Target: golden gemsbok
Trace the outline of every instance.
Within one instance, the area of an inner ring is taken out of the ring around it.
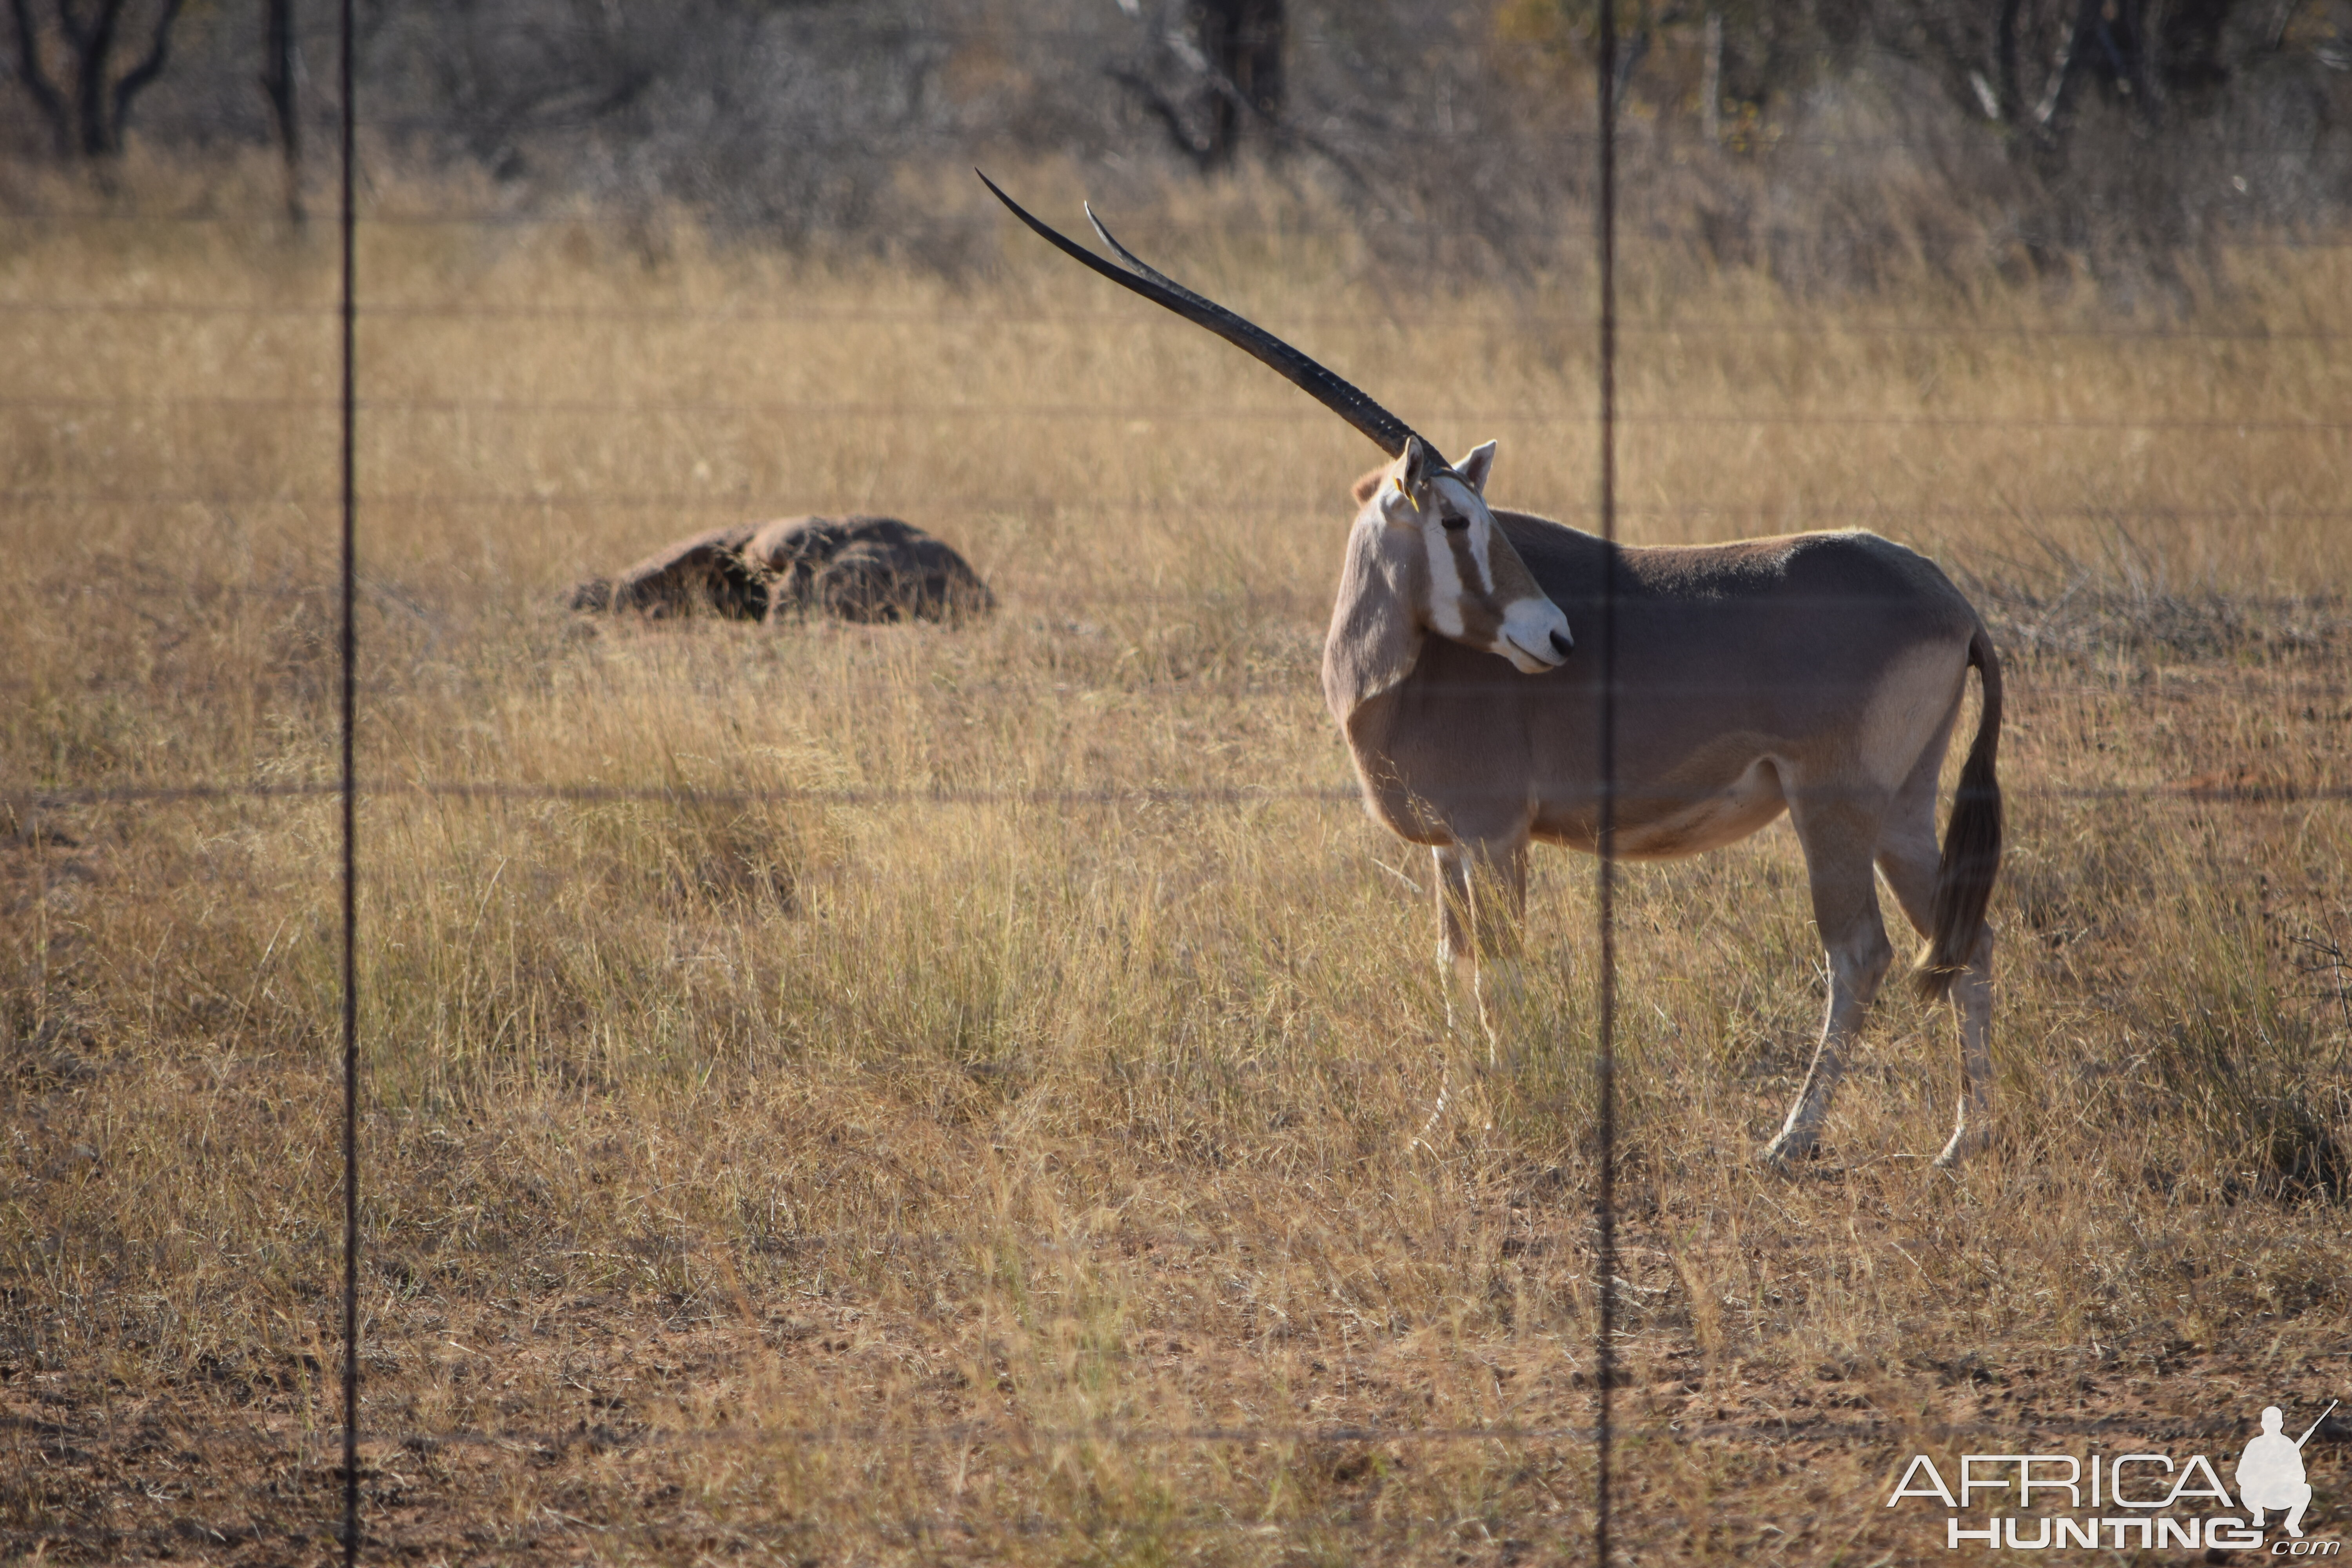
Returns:
[[[1899,544],[1859,531],[1806,533],[1692,548],[1617,548],[1613,574],[1615,710],[1613,853],[1629,859],[1686,857],[1748,837],[1788,811],[1805,856],[1815,921],[1830,963],[1828,1014],[1806,1082],[1764,1157],[1778,1165],[1813,1151],[1846,1055],[1895,957],[1882,921],[1874,870],[1926,941],[1914,973],[1924,994],[1949,998],[1958,1015],[1960,1081],[1957,1124],[1937,1162],[1950,1166],[1983,1143],[1989,1121],[1992,932],[1985,916],[2002,848],[2001,805],[1995,763],[2002,700],[2001,668],[1980,618],[1935,563]],[[991,183],[989,188],[1030,227],[1091,268],[1234,342],[1315,395],[1395,459],[1360,481],[1322,665],[1325,697],[1348,742],[1370,814],[1435,857],[1442,964],[1465,971],[1492,1038],[1492,994],[1517,952],[1529,842],[1538,840],[1599,849],[1601,673],[1592,658],[1571,658],[1571,628],[1599,620],[1609,543],[1554,521],[1487,505],[1493,442],[1450,466],[1432,445],[1344,380],[1251,323],[1156,272],[1089,219],[1125,272],[1034,218]],[[1937,781],[1971,666],[1980,674],[1982,706],[1939,853],[1936,831]]]

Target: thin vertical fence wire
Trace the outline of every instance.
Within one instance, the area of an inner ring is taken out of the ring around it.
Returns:
[[[1596,1371],[1594,1558],[1597,1568],[1607,1568],[1611,1561],[1616,1255],[1615,1175],[1614,944],[1616,732],[1615,642],[1616,564],[1614,447],[1615,346],[1614,257],[1616,46],[1614,9],[1611,0],[1599,5],[1597,195],[1599,518],[1603,548],[1600,625],[1600,789],[1597,843],[1597,916],[1599,945],[1597,1072],[1600,1169],[1596,1196],[1598,1300]]]
[[[352,0],[341,0],[339,58],[341,185],[341,668],[340,671],[343,1097],[342,1129],[344,1258],[343,1342],[342,1541],[344,1563],[356,1565],[359,1549],[359,1361],[358,1046],[356,852],[356,380],[354,26]]]

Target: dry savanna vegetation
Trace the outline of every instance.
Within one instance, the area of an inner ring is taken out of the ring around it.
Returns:
[[[364,1520],[374,1557],[434,1562],[1550,1563],[1586,1558],[1593,1473],[1593,865],[1539,854],[1522,1031],[1502,1056],[1447,1032],[1423,859],[1363,818],[1315,673],[1360,439],[1255,364],[1009,233],[999,267],[956,282],[710,247],[691,229],[436,221],[457,198],[387,182],[361,233],[359,689]],[[1951,1023],[1890,986],[1816,1163],[1787,1178],[1755,1167],[1810,1053],[1824,994],[1791,833],[1623,875],[1620,1537],[1637,1562],[1894,1563],[1943,1550],[1935,1518],[1882,1507],[1902,1457],[2128,1444],[2234,1453],[2266,1401],[2299,1426],[2352,1384],[2352,446],[2344,249],[2227,252],[2168,314],[2120,314],[2075,290],[1928,281],[1828,306],[1631,254],[1622,375],[1624,532],[1641,542],[1867,525],[1934,554],[1987,613],[2009,669],[1997,1146],[1956,1177],[1927,1168],[1951,1119]],[[327,234],[105,211],[0,235],[8,370],[0,408],[0,1557],[314,1563],[333,1552],[340,1459],[334,255]],[[1593,366],[1585,274],[1448,293],[1387,285],[1310,214],[1247,182],[1133,218],[1123,238],[1349,374],[1451,450],[1499,437],[1498,499],[1589,523]],[[691,530],[804,510],[900,514],[970,554],[1003,606],[969,627],[587,622],[559,608],[562,587]],[[2312,1443],[2315,1536],[2344,1524],[2341,1413]],[[1043,169],[1017,186],[1065,218],[1076,184]]]

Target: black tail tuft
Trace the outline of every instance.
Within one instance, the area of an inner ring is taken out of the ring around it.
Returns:
[[[1915,969],[1914,979],[1923,997],[1943,1000],[1975,950],[2000,866],[2003,837],[2002,801],[1995,766],[2003,694],[2000,665],[1987,634],[1979,627],[1969,642],[1969,663],[1979,671],[1983,704],[1975,740],[1964,763],[1942,847],[1932,902],[1931,934]]]

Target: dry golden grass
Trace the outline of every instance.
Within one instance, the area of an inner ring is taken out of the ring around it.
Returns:
[[[1444,1033],[1418,860],[1323,789],[1349,778],[1314,675],[1358,438],[1234,353],[1016,241],[999,277],[961,286],[617,237],[587,222],[489,229],[387,221],[362,237],[362,869],[367,1524],[386,1552],[427,1561],[1559,1562],[1585,1552],[1591,1474],[1591,862],[1539,859],[1529,1042],[1503,1067]],[[2314,963],[2351,942],[2352,769],[2352,474],[2344,251],[2245,255],[2184,321],[2141,321],[1994,289],[1805,310],[1738,278],[1640,292],[1628,305],[1623,486],[1637,542],[1865,523],[1937,555],[1992,616],[2011,672],[1998,1147],[1956,1180],[1925,1168],[1950,1114],[1948,1021],[1890,995],[1812,1171],[1784,1181],[1751,1165],[1809,1055],[1822,997],[1791,835],[1624,876],[1625,1264],[1621,1526],[1642,1561],[1901,1562],[1929,1549],[1924,1526],[1881,1508],[1898,1457],[2113,1428],[2223,1447],[2252,1407],[2346,1393],[2352,1072],[2344,971]],[[110,802],[74,791],[331,781],[334,667],[331,252],[229,224],[98,222],[17,229],[0,243],[12,376],[0,413],[0,502],[13,567],[0,591],[0,1023],[6,1026],[0,1233],[0,1555],[317,1561],[337,1514],[336,805],[323,793]],[[1580,520],[1589,494],[1591,363],[1580,284],[1401,301],[1328,243],[1213,239],[1258,198],[1244,191],[1129,237],[1175,270],[1331,361],[1449,447],[1498,435],[1504,500]],[[793,510],[895,511],[964,547],[1004,604],[976,629],[581,625],[553,608],[562,585],[694,529]],[[2340,1520],[2334,1426],[2314,1445],[2321,1534]]]

